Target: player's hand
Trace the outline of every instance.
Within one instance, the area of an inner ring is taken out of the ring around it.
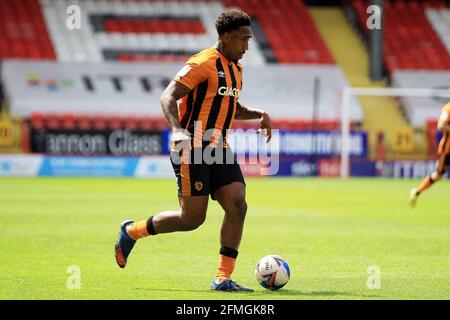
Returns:
[[[191,142],[190,144],[191,139],[190,134],[187,130],[179,128],[173,128],[172,130],[171,139],[173,151],[180,151],[185,149],[190,150],[191,148]]]
[[[271,120],[268,114],[264,112],[261,117],[259,123],[260,121],[260,129],[257,130],[258,133],[262,133],[263,134],[267,137],[266,142],[267,143],[271,140],[272,134],[272,127]]]
[[[171,141],[174,142],[179,142],[181,141],[190,139],[190,133],[185,129],[177,128],[173,128],[172,131]]]

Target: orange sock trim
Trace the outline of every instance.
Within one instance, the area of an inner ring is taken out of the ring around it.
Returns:
[[[141,221],[133,222],[127,229],[128,235],[135,240],[137,240],[144,237],[149,236],[149,234],[147,230],[147,220],[143,220]]]
[[[417,190],[417,192],[420,193],[425,190],[429,188],[433,183],[434,181],[430,178],[432,177],[428,176],[418,185]]]
[[[220,282],[225,278],[231,278],[231,274],[233,273],[235,265],[236,260],[235,258],[231,258],[223,255],[220,255],[219,262],[216,274],[216,279]]]

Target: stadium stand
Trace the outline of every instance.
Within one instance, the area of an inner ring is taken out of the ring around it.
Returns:
[[[66,28],[67,9],[73,2],[69,0],[18,0],[0,2],[0,20],[4,21],[0,27],[0,59],[55,60],[59,62],[88,62],[99,63],[111,61],[130,62],[169,62],[180,64],[191,54],[212,44],[216,39],[213,20],[226,7],[240,7],[252,16],[255,39],[243,62],[247,66],[281,65],[322,66],[340,69],[311,16],[310,9],[300,0],[274,0],[170,1],[82,0],[75,2],[79,6],[83,26],[79,31]],[[386,69],[396,85],[402,86],[402,77],[394,76],[398,71],[450,71],[449,38],[449,5],[437,0],[411,1],[400,1],[386,0],[385,5],[386,20],[385,45],[385,59]],[[165,122],[159,117],[143,117],[133,114],[122,115],[120,121],[116,120],[117,115],[80,112],[66,109],[58,113],[53,111],[46,114],[35,110],[39,117],[32,116],[32,123],[43,127],[48,126],[64,128],[105,128],[109,127],[152,128],[165,127]],[[312,119],[314,111],[309,106],[286,116],[277,115],[274,120],[277,125],[287,128],[337,128],[339,117],[336,108],[327,110],[323,108],[317,119]],[[365,25],[368,0],[348,0],[358,17],[362,32],[367,33]],[[409,106],[402,105],[407,119],[414,125],[419,122]],[[58,82],[47,80],[48,90],[58,90]],[[430,112],[419,117],[435,117],[435,108],[427,108]],[[234,125],[246,127],[254,125],[237,121]],[[361,111],[356,110],[356,119],[362,120]]]
[[[304,4],[300,1],[289,1],[285,0],[277,1],[265,0],[259,1],[255,0],[251,1],[243,0],[223,0],[224,4],[228,7],[240,7],[255,19],[261,27],[267,41],[274,53],[277,62],[282,63],[303,63],[326,64],[334,64],[334,61],[329,51],[326,47],[317,30]]]
[[[213,44],[217,36],[214,27],[215,17],[226,7],[239,7],[251,14],[254,24],[255,41],[251,42],[251,47],[243,62],[247,66],[274,64],[280,65],[287,64],[319,66],[324,65],[339,69],[328,50],[302,1],[251,1],[235,0],[213,1],[170,1],[84,0],[75,2],[79,6],[82,26],[81,30],[72,30],[67,27],[68,8],[73,2],[68,0],[18,0],[11,4],[2,1],[3,14],[8,15],[17,7],[27,8],[32,4],[34,16],[39,17],[40,28],[44,28],[47,41],[44,48],[52,53],[44,58],[64,63],[69,62],[102,62],[114,60],[122,62],[141,62],[145,61],[182,63],[189,55]],[[87,128],[93,123],[100,129],[102,121],[86,119],[85,111],[70,111],[77,117],[69,121],[61,120],[67,118],[67,112],[63,110],[59,112],[52,109],[49,113],[49,121],[43,121],[43,125],[60,123],[60,127],[69,128],[79,124],[79,118],[83,119],[81,127]],[[339,117],[334,107],[331,111],[322,110],[312,126],[325,127],[334,127]],[[278,115],[279,123],[288,127],[308,127],[305,123],[313,117],[310,106],[291,121],[287,121]],[[31,50],[23,50],[22,54],[12,54],[3,58],[25,58],[35,60],[43,60],[43,55],[37,55]],[[40,80],[33,81],[36,86],[45,85],[48,90],[59,91],[62,84],[56,80]],[[155,121],[142,121],[145,127],[162,126],[162,122],[155,116]],[[105,122],[111,121],[111,114],[105,114]],[[99,118],[94,110],[88,117]],[[45,112],[35,110],[46,118]],[[236,125],[249,126],[238,121]],[[133,121],[123,123],[134,125]],[[283,117],[291,117],[290,112]],[[36,41],[41,45],[46,42]],[[356,112],[358,118],[361,112]]]
[[[414,70],[450,70],[450,55],[442,40],[445,39],[445,33],[439,36],[432,27],[435,20],[439,30],[445,29],[444,18],[446,14],[444,10],[441,17],[440,10],[445,8],[446,4],[441,1],[391,1],[384,1],[384,56],[386,69],[389,75],[395,70],[401,69]],[[370,5],[369,1],[363,0],[354,0],[351,4],[357,15],[362,32],[367,35],[368,31],[366,24],[367,18],[366,8]],[[448,33],[450,29],[447,27],[446,32]],[[433,8],[429,14],[429,8]]]
[[[333,58],[323,42],[302,1],[247,1],[243,0],[205,1],[125,1],[87,0],[76,2],[80,8],[81,20],[88,26],[74,32],[66,27],[67,9],[73,2],[67,0],[20,0],[12,2],[1,2],[0,18],[7,23],[1,25],[5,29],[1,36],[0,58],[56,59],[60,61],[88,61],[115,60],[128,61],[139,60],[173,60],[178,61],[214,42],[216,37],[212,19],[225,7],[239,7],[248,12],[254,19],[257,31],[258,47],[250,49],[248,63],[257,64],[266,62],[295,63],[334,64]],[[264,50],[263,59],[252,52],[259,52],[259,46]]]
[[[255,19],[258,46],[249,51],[249,63],[258,64],[267,62],[294,63],[335,64],[332,57],[302,1],[243,0],[203,1],[171,1],[167,2],[87,0],[77,2],[80,7],[81,19],[87,26],[74,32],[66,27],[67,8],[72,2],[68,0],[19,0],[0,3],[0,18],[3,22],[0,37],[0,58],[56,59],[60,61],[95,61],[110,60],[131,61],[136,60],[179,61],[214,42],[216,37],[211,20],[225,7],[239,7],[248,12]],[[385,57],[387,70],[405,69],[450,70],[450,57],[445,47],[449,48],[450,12],[442,1],[392,1],[385,1]],[[365,0],[355,0],[350,2],[357,14],[362,31],[366,33],[366,9],[369,2]],[[254,51],[262,54],[258,58]]]
[[[336,62],[345,74],[350,86],[357,87],[383,88],[389,85],[384,81],[379,81],[375,82],[371,80],[369,74],[370,58],[367,52],[367,48],[361,40],[358,33],[354,30],[345,15],[345,11],[338,7],[314,7],[309,9],[314,21],[318,28],[322,37],[331,51]],[[400,128],[408,126],[407,121],[401,112],[396,99],[389,97],[367,97],[359,96],[358,100],[363,111],[364,116],[362,126],[368,133],[370,146],[376,145],[380,130],[387,137],[391,137],[391,131],[395,128]],[[375,147],[371,151],[376,154]]]
[[[418,1],[386,0],[384,4],[384,46],[383,50],[385,67],[390,85],[394,87],[405,88],[422,88],[426,87],[440,89],[450,88],[450,3],[446,1],[428,0]],[[439,99],[397,98],[400,110],[410,126],[418,130],[429,128],[425,123],[429,119],[434,119],[438,116],[445,101]],[[368,30],[366,25],[367,15],[366,11],[369,1],[363,0],[345,1],[350,5],[358,19],[359,30],[367,40]]]
[[[71,1],[59,0],[41,0],[45,17],[59,61],[98,61],[103,59],[127,61],[157,60],[181,60],[214,42],[216,37],[212,19],[225,7],[240,7],[254,17],[256,39],[259,43],[249,53],[248,63],[256,65],[267,62],[333,64],[333,59],[320,37],[302,1],[258,1],[228,0],[221,2],[211,1],[199,2],[185,1],[173,2],[93,1],[87,0],[79,3],[83,21],[88,21],[89,27],[75,33],[65,28],[65,10]]]
[[[46,24],[43,18],[41,8],[39,4],[36,0],[19,0],[17,1],[0,1],[0,60],[10,58],[33,59],[44,59],[55,60],[55,53],[51,41],[49,37]]]

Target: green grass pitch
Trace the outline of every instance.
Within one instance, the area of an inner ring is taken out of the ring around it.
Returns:
[[[1,178],[0,183],[0,299],[190,299],[399,299],[450,299],[449,251],[450,245],[450,181],[441,181],[424,194],[413,211],[407,205],[409,191],[418,181],[370,179],[297,179],[291,178],[247,179],[247,199],[249,208],[239,256],[233,278],[238,282],[256,289],[254,293],[219,293],[208,290],[218,262],[219,231],[223,215],[217,203],[211,201],[205,224],[193,232],[167,234],[141,240],[136,245],[124,270],[115,264],[113,247],[122,220],[129,219],[143,219],[159,211],[178,208],[175,180],[52,178],[47,179]],[[279,254],[286,258],[291,268],[291,280],[282,290],[271,292],[257,285],[254,275],[254,267],[258,260],[268,254]],[[379,268],[380,289],[367,288],[371,265]],[[79,266],[81,289],[68,289],[74,274],[68,266]]]

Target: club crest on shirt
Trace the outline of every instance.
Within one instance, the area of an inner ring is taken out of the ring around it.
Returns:
[[[195,188],[197,191],[201,191],[203,188],[203,183],[200,181],[196,181],[195,184]]]

